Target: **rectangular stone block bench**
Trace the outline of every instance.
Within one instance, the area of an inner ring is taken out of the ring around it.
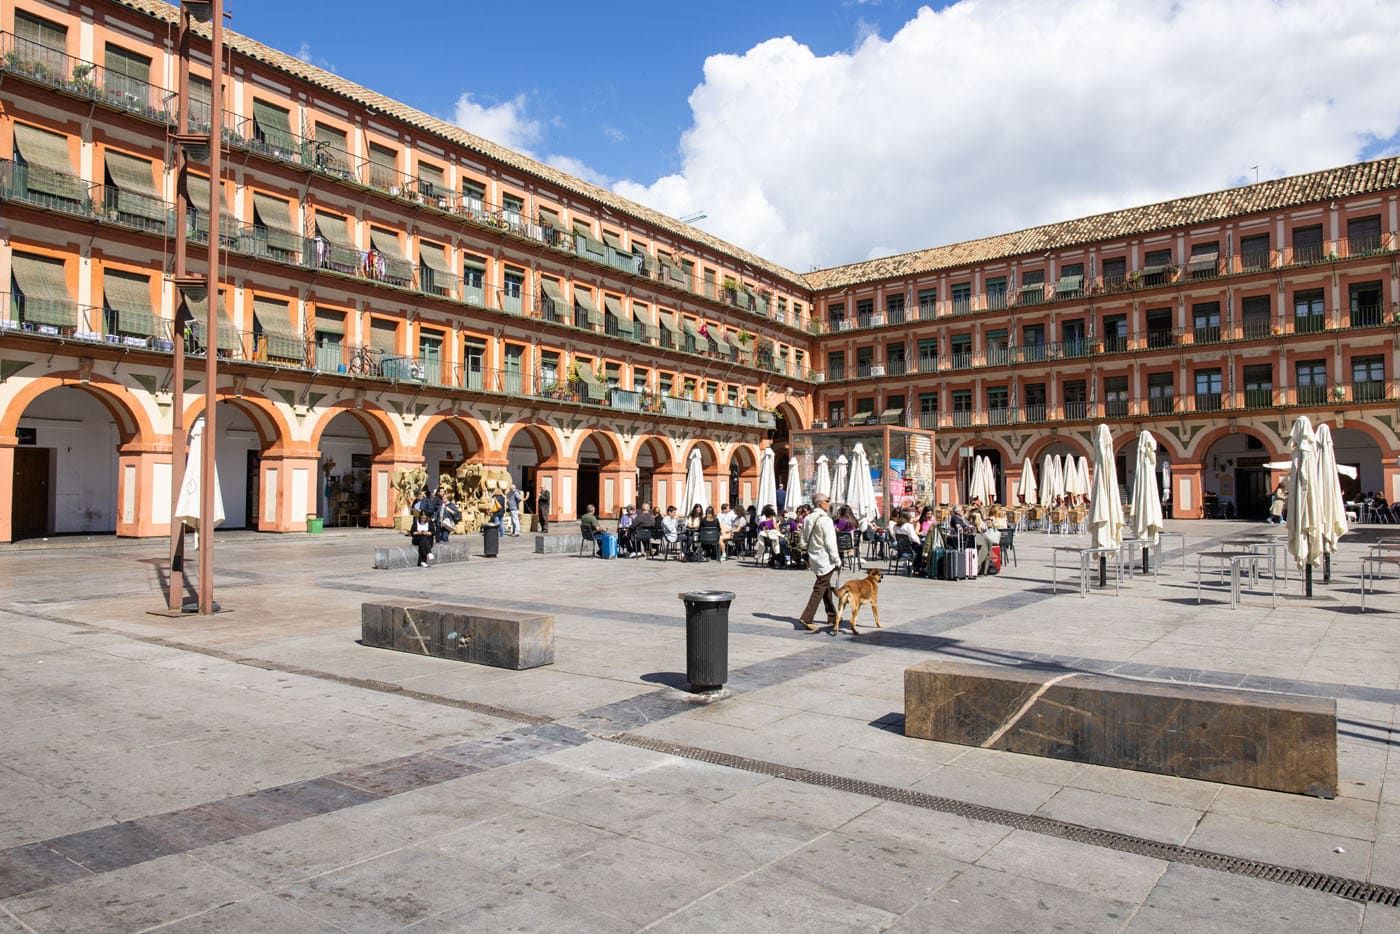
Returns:
[[[374,569],[397,569],[418,567],[418,552],[416,546],[394,548],[382,547],[375,549]],[[468,545],[465,541],[444,543],[440,542],[434,545],[432,565],[462,562],[469,560]]]
[[[582,537],[580,532],[576,531],[571,533],[541,533],[535,535],[535,544],[534,553],[539,554],[552,554],[579,553]]]
[[[956,661],[929,661],[905,670],[905,735],[912,737],[1327,798],[1335,797],[1337,785],[1336,705],[1333,699],[1121,678],[1034,668],[1006,668]]]
[[[362,641],[364,645],[496,667],[520,670],[552,664],[554,659],[554,621],[552,615],[514,612],[480,607],[420,601],[381,601],[362,603]]]

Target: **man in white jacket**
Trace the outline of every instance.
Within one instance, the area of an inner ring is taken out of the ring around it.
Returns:
[[[816,577],[810,598],[800,618],[801,623],[808,631],[815,631],[813,623],[818,604],[824,604],[828,624],[835,627],[838,620],[838,610],[832,590],[832,580],[840,567],[840,556],[834,524],[828,512],[830,501],[828,496],[818,493],[813,498],[813,509],[807,518],[802,531],[809,565]]]

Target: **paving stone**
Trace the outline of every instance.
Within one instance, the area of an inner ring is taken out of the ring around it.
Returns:
[[[928,847],[916,845],[898,836],[868,831],[855,835],[837,831],[821,835],[812,843],[774,863],[773,872],[784,877],[793,876],[821,886],[835,895],[899,915],[921,902],[928,894],[967,868],[966,864],[938,854]]]
[[[1174,865],[1167,868],[1126,930],[1134,933],[1151,932],[1219,931],[1223,934],[1276,934],[1281,931],[1358,931],[1364,907],[1358,903],[1323,893],[1294,888],[1190,866]],[[1400,918],[1400,912],[1390,909],[1391,916]]]
[[[788,932],[797,930],[864,931],[884,929],[895,920],[896,915],[833,894],[822,886],[791,878],[772,869],[744,877],[697,901],[655,924],[650,930],[665,932],[712,932],[718,930],[742,930],[756,932]]]
[[[1153,888],[1168,864],[1163,861],[1028,832],[1016,830],[999,841],[977,861],[977,866],[991,869],[1108,899],[1140,903]]]
[[[1137,906],[1128,901],[1107,898],[981,867],[972,867],[953,878],[904,915],[890,930],[897,932],[934,931],[956,931],[962,934],[1000,934],[1007,931],[1037,931],[1116,932],[1121,930]]]

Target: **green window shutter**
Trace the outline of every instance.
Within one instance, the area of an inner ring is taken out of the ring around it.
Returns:
[[[15,123],[14,128],[14,141],[16,150],[27,166],[26,177],[28,189],[70,200],[81,201],[88,197],[88,185],[74,173],[70,159],[67,137],[22,124]]]
[[[370,184],[382,188],[400,184],[397,167],[397,154],[394,150],[372,143],[369,150],[370,176]]]
[[[208,209],[211,193],[209,179],[191,174],[186,176],[186,191],[189,208],[193,209],[194,227],[197,232],[207,235],[209,230],[209,220]]]
[[[620,252],[623,252],[622,242],[619,236],[611,232],[604,230],[603,235],[604,241],[606,245]]]
[[[397,350],[397,325],[391,322],[379,321],[372,321],[371,334],[371,349],[388,354],[395,354]]]
[[[318,211],[315,218],[317,233],[332,245],[348,250],[357,251],[349,232],[349,222],[347,218],[324,213]]]
[[[148,160],[108,150],[106,154],[106,168],[117,190],[116,206],[119,212],[162,222],[171,210],[163,200],[153,180],[153,164]]]
[[[63,326],[76,326],[77,307],[68,293],[64,266],[62,262],[16,254],[12,254],[12,279],[17,291],[24,296],[19,319],[30,322]]]
[[[108,271],[103,274],[103,288],[105,305],[117,314],[117,330],[123,333],[150,337],[155,333],[155,322],[150,290],[150,279],[146,277]]]
[[[371,242],[375,249],[389,259],[407,262],[397,234],[372,227],[371,232]]]
[[[254,297],[254,315],[262,333],[261,348],[268,358],[297,361],[305,359],[306,352],[303,337],[293,318],[289,303],[268,298]]]
[[[561,289],[556,281],[548,278],[541,278],[541,287],[544,294],[556,307],[556,310],[561,312],[567,307]]]
[[[418,170],[418,179],[421,186],[431,186],[431,191],[435,194],[445,192],[446,188],[443,170],[439,167],[419,162]]]
[[[253,103],[253,113],[255,125],[268,145],[280,150],[295,151],[299,148],[297,139],[291,128],[290,115],[287,110],[255,99]]]
[[[444,277],[450,277],[451,273],[450,266],[447,259],[443,245],[424,240],[420,242],[420,257],[421,263],[431,269],[435,273]]]

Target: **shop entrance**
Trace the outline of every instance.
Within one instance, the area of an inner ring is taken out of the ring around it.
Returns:
[[[11,508],[13,540],[47,536],[52,522],[52,494],[51,477],[54,452],[49,448],[19,447],[14,450],[14,477]]]
[[[116,532],[119,428],[110,411],[92,395],[78,388],[58,387],[43,393],[29,404],[19,422],[19,429],[33,437],[34,444],[16,448],[13,503],[7,505],[13,510],[13,539],[59,534],[108,534]],[[19,526],[23,516],[24,532]]]

